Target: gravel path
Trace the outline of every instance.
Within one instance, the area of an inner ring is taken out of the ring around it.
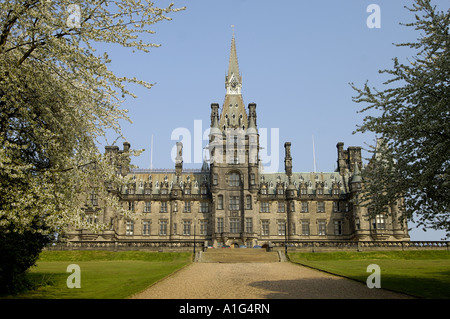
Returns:
[[[378,299],[411,298],[408,296],[376,288],[370,289],[364,284],[287,262],[278,263],[193,263],[142,292],[133,296],[134,299],[277,299],[326,298],[330,299],[345,298],[359,299],[374,298]]]

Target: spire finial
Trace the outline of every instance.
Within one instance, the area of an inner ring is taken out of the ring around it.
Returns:
[[[232,38],[235,38],[235,32],[234,27],[236,26],[232,25],[231,24],[232,32]]]

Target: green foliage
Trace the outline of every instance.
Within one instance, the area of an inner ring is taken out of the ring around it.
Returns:
[[[0,2],[0,228],[6,234],[23,234],[27,239],[29,232],[44,235],[56,232],[61,233],[71,228],[97,230],[105,229],[109,225],[91,223],[84,216],[81,202],[94,187],[98,202],[98,208],[112,207],[126,214],[114,193],[109,189],[118,189],[128,181],[116,172],[118,167],[138,152],[130,151],[113,158],[101,154],[95,144],[105,138],[105,131],[111,130],[121,137],[120,120],[129,121],[126,111],[119,106],[126,96],[135,97],[124,85],[131,83],[150,88],[151,84],[141,80],[119,76],[110,71],[107,65],[111,62],[106,52],[98,54],[94,45],[99,42],[110,43],[145,52],[159,45],[142,38],[143,34],[151,35],[150,25],[165,20],[172,20],[168,15],[181,9],[173,8],[173,3],[165,8],[159,8],[149,1],[120,1],[90,0],[74,3],[68,0],[55,1],[37,0],[9,0]],[[26,264],[17,259],[18,267],[12,266],[13,260],[8,260],[9,264],[0,264],[3,272],[11,265],[16,271]],[[30,257],[32,261],[38,252],[33,249]]]
[[[358,132],[375,132],[382,142],[373,150],[374,156],[367,168],[362,173],[367,192],[362,200],[366,202],[372,219],[377,214],[390,213],[389,207],[397,202],[411,220],[417,215],[417,223],[420,227],[446,231],[450,235],[449,213],[450,209],[450,137],[450,89],[449,83],[450,73],[450,9],[445,12],[438,12],[429,0],[417,0],[409,10],[415,14],[415,21],[404,26],[412,27],[420,33],[416,42],[397,44],[415,50],[416,55],[403,64],[398,58],[394,58],[393,69],[379,71],[391,77],[385,82],[382,90],[369,87],[367,82],[362,89],[352,86],[358,94],[353,101],[367,105],[360,111],[367,113],[363,125],[358,128]]]
[[[26,275],[26,271],[35,264],[43,247],[50,241],[50,237],[36,232],[26,231],[21,233],[9,230],[4,228],[0,228],[0,294],[7,293],[15,294],[30,288],[31,284]]]

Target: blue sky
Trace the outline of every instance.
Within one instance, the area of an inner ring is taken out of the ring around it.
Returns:
[[[279,172],[284,170],[284,141],[292,142],[293,171],[308,172],[314,170],[312,139],[314,135],[316,171],[334,171],[337,157],[336,144],[343,141],[344,147],[374,145],[375,134],[353,134],[357,125],[362,123],[364,115],[356,112],[363,107],[351,101],[356,92],[349,86],[351,81],[361,88],[368,79],[370,85],[380,88],[385,76],[379,74],[378,70],[392,67],[392,57],[398,57],[402,60],[413,55],[411,49],[392,45],[416,39],[419,35],[413,28],[402,26],[398,22],[412,22],[415,16],[403,7],[413,1],[371,0],[314,1],[284,0],[278,1],[256,0],[174,0],[176,7],[186,6],[187,10],[170,15],[174,20],[161,22],[151,27],[156,33],[144,39],[163,45],[146,54],[115,47],[108,52],[112,61],[110,68],[119,75],[132,76],[156,84],[151,90],[129,86],[139,98],[125,100],[123,107],[128,109],[132,124],[122,123],[123,134],[134,149],[146,149],[133,163],[141,168],[150,168],[151,138],[153,134],[153,168],[174,168],[170,153],[177,140],[170,138],[175,128],[185,128],[191,132],[191,150],[194,155],[194,138],[201,138],[200,134],[194,134],[194,120],[202,122],[202,133],[209,127],[210,104],[215,102],[222,106],[225,94],[224,80],[227,71],[232,32],[231,24],[235,26],[235,37],[240,71],[243,78],[242,92],[245,104],[253,102],[257,103],[258,127],[267,129],[270,135],[271,129],[279,129]],[[365,22],[371,13],[366,11],[369,4],[377,4],[381,10],[381,28],[369,28]],[[411,231],[412,240],[440,240],[444,233]],[[448,10],[447,1],[434,1],[438,8]],[[185,167],[200,168],[202,163],[191,163],[185,158]],[[155,1],[158,6],[165,6],[170,1]],[[269,144],[267,152],[275,154]],[[201,145],[207,146],[206,139]]]

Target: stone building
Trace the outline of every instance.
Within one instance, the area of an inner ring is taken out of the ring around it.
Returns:
[[[242,80],[238,65],[234,36],[231,43],[228,71],[225,80],[226,95],[220,112],[218,103],[211,104],[211,116],[209,144],[210,163],[204,162],[200,170],[183,169],[182,144],[177,142],[177,156],[174,170],[130,170],[125,166],[121,167],[122,174],[131,176],[132,183],[118,192],[125,208],[135,212],[136,218],[126,219],[110,209],[104,211],[86,210],[87,215],[95,213],[95,218],[111,225],[110,230],[97,234],[88,233],[78,230],[68,234],[69,241],[91,240],[125,242],[145,242],[159,245],[186,246],[194,241],[210,246],[218,247],[228,245],[252,247],[256,245],[264,246],[270,243],[292,243],[304,241],[366,241],[379,240],[402,241],[409,240],[406,224],[401,225],[395,217],[398,212],[397,207],[392,207],[392,213],[369,220],[366,216],[366,208],[354,204],[352,200],[361,192],[362,184],[360,173],[362,168],[361,147],[349,147],[345,150],[342,142],[337,143],[337,169],[333,172],[292,172],[291,142],[285,142],[284,172],[274,173],[262,173],[259,156],[259,140],[256,104],[251,102],[246,109],[241,93]],[[109,146],[104,150],[112,154],[128,152],[130,144],[124,142],[123,151],[116,146]]]

